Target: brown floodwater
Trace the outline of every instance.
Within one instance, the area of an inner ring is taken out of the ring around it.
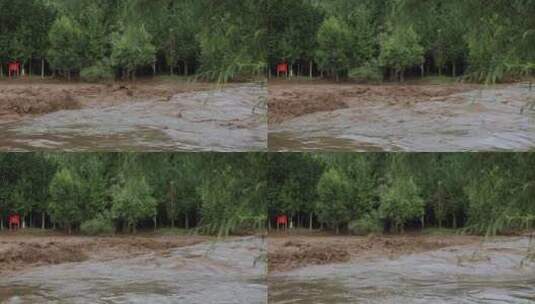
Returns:
[[[503,85],[436,97],[423,97],[417,102],[398,102],[378,101],[362,102],[352,106],[331,111],[318,112],[297,117],[269,126],[268,145],[270,151],[308,151],[312,150],[335,151],[397,151],[430,152],[489,151],[529,151],[535,149],[535,111],[525,104],[530,102],[535,103],[535,93],[526,84]]]
[[[210,303],[263,304],[267,302],[267,296],[265,253],[265,245],[262,239],[254,237],[243,238],[208,242],[188,247],[179,248],[164,252],[148,254],[130,258],[115,259],[107,261],[90,261],[39,267],[17,274],[0,277],[0,303],[183,303],[201,304]]]
[[[311,266],[287,272],[270,274],[268,278],[269,294],[269,302],[274,304],[303,303],[435,303],[467,304],[478,303],[522,304],[535,303],[535,260],[527,258],[530,251],[535,254],[535,244],[531,243],[528,238],[496,238],[480,244],[451,247],[422,253],[406,255],[392,259],[381,257],[352,263]]]
[[[91,107],[80,109],[59,111],[15,122],[0,124],[0,151],[26,151],[43,150],[66,151],[262,151],[267,149],[267,129],[266,106],[267,90],[264,84],[244,84],[226,87],[218,90],[182,93],[174,96],[168,101],[127,102],[107,107]]]

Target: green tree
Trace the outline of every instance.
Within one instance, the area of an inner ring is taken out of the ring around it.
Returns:
[[[48,59],[53,67],[66,73],[68,79],[70,80],[71,76],[71,72],[80,69],[81,65],[81,48],[82,34],[77,24],[67,17],[66,16],[62,16],[54,22],[50,30],[49,37],[50,47],[48,51]]]
[[[56,173],[50,185],[50,194],[49,211],[53,219],[53,221],[61,224],[66,228],[69,234],[71,234],[73,226],[80,223],[84,217],[84,209],[83,202],[80,196],[81,183],[68,169],[62,169]]]
[[[399,27],[384,36],[381,42],[381,51],[379,59],[382,65],[392,70],[393,72],[392,78],[399,78],[400,81],[404,81],[404,75],[406,69],[416,65],[421,64],[424,60],[423,56],[424,50],[420,44],[418,35],[412,27],[406,28],[399,28]]]
[[[122,69],[124,79],[131,78],[135,78],[135,73],[137,68],[154,63],[155,59],[156,48],[152,44],[152,36],[148,33],[143,25],[139,26],[130,26],[120,35],[116,34],[113,40],[113,48],[111,56],[111,60],[113,65]]]
[[[140,220],[154,217],[156,214],[156,201],[152,195],[152,191],[146,180],[143,176],[130,175],[120,184],[115,185],[112,190],[113,205],[111,210],[114,218],[125,220],[130,231],[135,233],[137,229],[137,225]]]
[[[332,167],[320,178],[317,188],[319,200],[318,201],[318,216],[321,221],[335,228],[337,234],[339,233],[339,229],[341,224],[349,222],[353,216],[350,211],[348,194],[350,187],[345,176]]]
[[[399,231],[403,232],[405,224],[410,220],[419,219],[424,215],[424,202],[420,195],[420,190],[414,179],[411,175],[407,165],[407,158],[394,155],[391,161],[388,171],[388,178],[387,183],[380,193],[380,203],[379,212],[382,218],[390,222],[394,231]]]
[[[334,17],[330,17],[324,21],[319,30],[317,36],[318,44],[318,48],[316,56],[318,62],[321,69],[329,71],[332,76],[334,76],[338,82],[340,74],[346,72],[350,67],[350,61],[351,31],[346,23]]]

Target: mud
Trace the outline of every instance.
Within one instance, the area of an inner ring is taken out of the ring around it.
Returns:
[[[72,303],[266,303],[267,287],[265,281],[265,264],[262,257],[265,253],[263,242],[260,238],[245,237],[243,238],[204,242],[194,245],[160,251],[152,251],[132,256],[129,255],[102,260],[90,259],[86,261],[39,267],[7,276],[0,276],[0,303],[24,303],[49,302]]]
[[[288,271],[270,273],[268,278],[269,294],[269,303],[512,303],[535,303],[535,261],[527,258],[533,245],[527,237],[502,237],[479,242],[468,242],[468,244],[447,246],[439,249],[432,249],[403,254],[392,257],[379,254],[359,257],[346,263],[308,266]]]
[[[29,118],[33,116],[64,110],[79,109],[85,107],[102,107],[114,105],[126,102],[133,102],[147,100],[163,100],[168,99],[177,94],[186,92],[208,90],[210,89],[210,84],[193,82],[182,82],[158,80],[145,80],[132,83],[128,82],[122,83],[99,84],[81,83],[67,83],[56,81],[5,81],[0,81],[0,121],[4,122]]]
[[[483,86],[462,84],[442,85],[378,85],[374,86],[319,84],[312,85],[275,83],[270,85],[268,146],[271,151],[298,151],[317,150],[342,151],[417,151],[425,152],[492,151],[512,150],[525,151],[535,149],[535,113],[527,104],[535,102],[535,91],[530,91],[527,85],[522,84]]]
[[[413,235],[401,236],[381,236],[359,237],[334,236],[295,235],[270,237],[268,244],[268,270],[274,273],[287,271],[312,265],[317,265],[354,262],[358,260],[375,256],[383,256],[393,258],[405,254],[428,251],[455,245],[475,243],[480,239],[478,237],[462,236],[451,236],[444,238],[436,236]]]
[[[11,151],[59,150],[64,151],[233,151],[259,151],[267,149],[267,124],[265,103],[266,91],[262,84],[236,84],[217,89],[212,85],[208,88],[206,84],[182,88],[178,85],[150,86],[125,87],[121,85],[107,88],[101,86],[89,87],[81,86],[80,91],[95,92],[95,96],[81,102],[82,107],[78,109],[62,110],[42,115],[27,117],[21,120],[1,123],[2,135],[0,142],[0,150]],[[74,96],[78,94],[76,90],[70,95]],[[80,96],[91,96],[86,93]],[[124,97],[119,99],[116,94]]]
[[[133,256],[150,252],[163,251],[178,247],[191,245],[206,241],[207,237],[196,236],[168,237],[155,235],[142,237],[136,236],[104,237],[89,237],[67,236],[60,234],[53,234],[47,233],[43,234],[13,233],[0,233],[0,273],[19,271],[24,271],[39,266],[78,262],[89,260],[104,260],[128,256]]]

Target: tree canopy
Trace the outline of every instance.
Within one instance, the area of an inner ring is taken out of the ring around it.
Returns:
[[[361,233],[386,231],[399,232],[408,229],[421,229],[429,227],[462,229],[466,232],[496,234],[512,230],[533,228],[535,224],[534,176],[532,168],[535,163],[535,154],[471,154],[461,153],[407,154],[357,153],[353,154],[282,154],[271,156],[268,178],[270,187],[268,206],[270,221],[274,222],[276,215],[287,214],[295,226],[306,228],[324,227]],[[292,195],[288,195],[288,189],[296,189],[291,191]]]
[[[7,215],[17,213],[22,216],[25,226],[48,228],[63,228],[67,231],[76,231],[85,226],[91,226],[99,221],[110,224],[116,231],[133,232],[138,228],[169,227],[194,228],[210,234],[228,234],[240,231],[251,231],[262,228],[266,219],[265,197],[266,187],[265,168],[266,158],[265,154],[198,154],[194,153],[162,154],[101,154],[97,153],[79,154],[9,154],[0,154],[0,219],[4,220]]]

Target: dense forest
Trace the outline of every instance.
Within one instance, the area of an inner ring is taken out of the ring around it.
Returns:
[[[535,69],[535,0],[464,0],[195,0],[0,0],[0,77],[6,73],[6,63],[16,59],[22,63],[27,74],[62,75],[67,78],[77,74],[89,81],[116,77],[131,78],[136,75],[171,74],[195,74],[210,79],[224,80],[237,79],[261,73],[268,67],[269,75],[275,74],[277,64],[287,62],[293,75],[321,76],[333,78],[347,77],[369,81],[378,81],[386,78],[403,80],[405,76],[447,75],[461,76],[474,81],[496,82],[532,73]]]
[[[381,153],[343,154],[278,154],[270,156],[268,202],[270,217],[270,229],[276,229],[274,216],[285,214],[289,215],[294,227],[312,229],[324,228],[333,231],[343,230],[359,234],[389,232],[400,232],[406,229],[439,228],[456,228],[469,233],[497,234],[513,230],[532,229],[535,224],[535,170],[535,154],[530,154],[470,153],[446,154],[385,154]]]
[[[263,71],[265,66],[265,50],[260,42],[265,35],[262,16],[266,1],[248,0],[98,0],[26,0],[22,1],[0,0],[0,64],[0,77],[6,73],[6,63],[16,60],[22,63],[28,75],[37,74],[46,75],[54,73],[69,78],[76,74],[87,80],[99,80],[117,77],[131,78],[136,75],[169,74],[189,75],[195,73],[204,78],[223,80],[240,77],[247,77]]]
[[[11,214],[21,214],[25,227],[52,228],[93,233],[134,232],[136,228],[149,229],[165,227],[196,228],[202,233],[221,234],[252,231],[265,225],[266,217],[265,201],[266,183],[266,154],[215,154],[211,153],[145,154],[100,154],[96,153],[54,154],[27,154],[7,153],[0,155],[0,227],[5,228],[5,217]]]
[[[476,0],[379,0],[271,0],[268,32],[269,64],[274,74],[276,63],[289,62],[293,75],[304,75],[312,77],[319,74],[330,78],[349,77],[364,80],[378,81],[384,78],[404,80],[405,74],[413,76],[440,75],[463,76],[470,81],[494,82],[532,73],[535,69],[535,0],[498,0],[494,1]]]

